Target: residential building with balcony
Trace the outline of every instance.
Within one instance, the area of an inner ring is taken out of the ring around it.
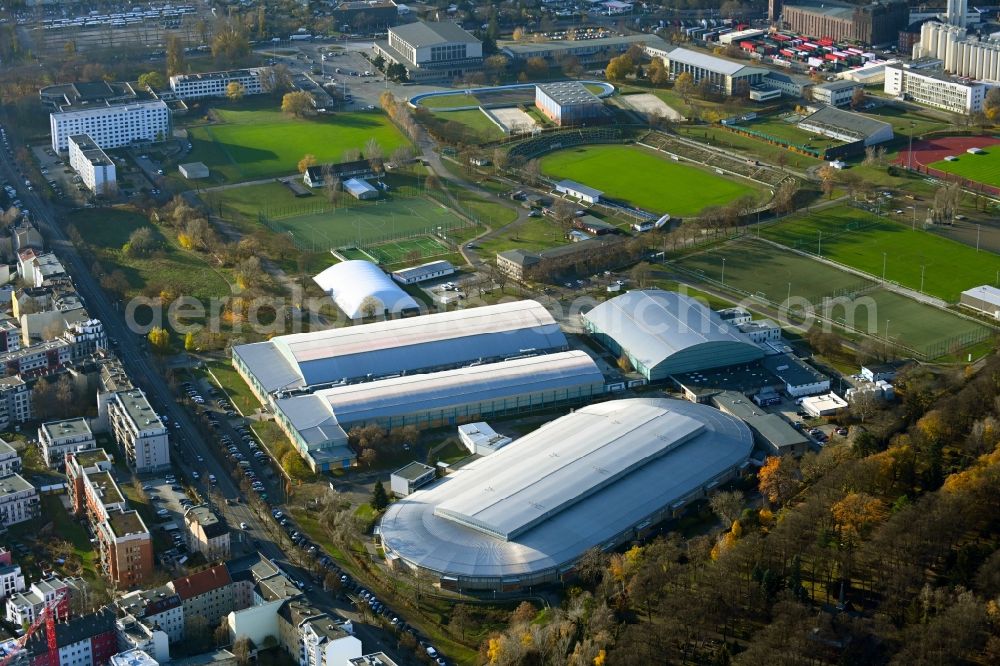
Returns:
[[[46,464],[51,468],[58,468],[64,466],[66,453],[96,448],[96,440],[86,418],[75,418],[43,423],[38,430],[38,437],[39,447]]]
[[[127,464],[137,473],[155,472],[168,469],[170,465],[170,455],[167,429],[149,403],[144,393],[138,389],[115,393],[108,403],[108,414],[109,426],[116,441],[124,453]]]

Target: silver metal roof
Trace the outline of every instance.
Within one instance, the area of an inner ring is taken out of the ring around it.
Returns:
[[[468,464],[438,482],[391,505],[379,526],[386,549],[411,564],[446,575],[467,578],[516,578],[558,572],[590,548],[612,542],[617,536],[687,497],[745,462],[753,447],[752,433],[742,421],[705,405],[666,399],[630,399],[590,405],[552,422],[491,455]],[[509,541],[484,529],[482,525],[508,531]],[[483,524],[472,527],[458,517],[480,518]]]
[[[431,409],[446,409],[450,406],[514,396],[555,388],[574,386],[587,383],[603,384],[603,375],[589,355],[581,351],[568,351],[432,373],[409,375],[373,382],[336,387],[316,392],[310,397],[322,403],[344,428],[355,423],[393,416],[409,414]]]
[[[551,314],[535,300],[525,300],[307,333],[275,337],[270,341],[238,346],[233,351],[251,371],[267,392],[322,384],[460,365],[483,359],[496,359],[523,354],[526,350],[549,351],[566,349],[567,341]]]
[[[747,361],[762,357],[764,353],[735,327],[722,320],[718,314],[695,299],[676,292],[654,289],[630,291],[602,303],[582,316],[599,330],[613,339],[648,368],[652,368],[678,353],[699,345],[709,344],[746,346]]]
[[[276,400],[275,407],[300,434],[310,448],[324,448],[329,442],[346,442],[345,431],[355,424],[386,418],[404,416],[431,410],[444,410],[469,403],[510,398],[529,393],[587,385],[603,387],[603,375],[592,359],[582,351],[569,351],[462,368],[428,374],[418,374],[338,387]]]
[[[674,61],[700,68],[722,75],[734,75],[744,70],[748,72],[767,72],[764,68],[752,67],[722,58],[684,48],[679,47],[670,51],[666,56],[667,60]]]
[[[418,22],[390,28],[389,31],[414,48],[418,48],[449,43],[479,43],[478,39],[455,23],[446,21],[436,22],[430,22],[418,21]]]

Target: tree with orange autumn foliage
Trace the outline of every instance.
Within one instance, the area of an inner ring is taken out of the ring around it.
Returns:
[[[758,472],[759,488],[762,494],[773,504],[783,505],[793,496],[800,486],[796,461],[790,456],[770,456]]]

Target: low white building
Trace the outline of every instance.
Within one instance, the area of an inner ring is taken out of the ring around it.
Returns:
[[[37,489],[17,473],[0,477],[0,526],[6,527],[29,520],[37,516],[40,510],[40,501]]]
[[[831,391],[827,394],[803,398],[800,403],[801,406],[806,413],[816,418],[828,416],[832,416],[842,409],[846,409],[848,405],[847,401],[841,398]]]
[[[963,291],[960,296],[960,305],[964,306],[996,319],[1000,321],[1000,289],[990,285],[982,285]]]
[[[362,200],[370,200],[377,199],[379,195],[378,190],[363,179],[352,178],[344,180],[342,184],[345,191],[346,191],[357,199]]]
[[[436,469],[432,467],[415,461],[394,472],[390,476],[390,488],[395,497],[405,497],[425,485],[433,481],[436,477]]]
[[[863,88],[862,84],[858,82],[850,80],[839,80],[831,82],[817,85],[812,87],[812,97],[814,101],[823,103],[838,107],[849,105],[853,98],[855,90]]]
[[[865,146],[871,146],[890,141],[894,138],[892,124],[831,106],[824,106],[803,119],[798,124],[799,129],[809,132],[814,132],[847,143],[862,141]]]
[[[96,194],[111,196],[117,190],[116,169],[114,162],[88,135],[82,134],[70,136],[68,140],[69,164],[81,178],[85,186]]]
[[[70,452],[76,452],[96,447],[96,440],[86,418],[76,418],[43,423],[38,430],[38,442],[44,459],[47,465],[52,468],[61,467],[65,461],[65,453]]]
[[[760,320],[740,324],[738,327],[741,332],[749,337],[751,341],[757,343],[780,340],[782,336],[780,326],[771,320]]]
[[[895,97],[899,97],[928,106],[962,114],[976,113],[983,110],[983,103],[991,85],[977,80],[949,76],[941,72],[912,69],[900,63],[885,67],[884,92]]]
[[[767,357],[763,360],[763,364],[767,370],[776,376],[784,385],[784,390],[787,395],[794,398],[818,394],[830,390],[830,379],[807,364],[787,354],[781,354]]]
[[[593,204],[598,202],[603,195],[602,191],[581,184],[570,180],[563,180],[555,184],[556,191],[587,203]]]
[[[108,418],[113,435],[125,454],[128,465],[138,473],[152,472],[168,469],[170,465],[170,458],[168,436],[166,428],[139,388],[115,393],[108,403]]]
[[[391,274],[393,279],[402,284],[413,284],[436,278],[450,275],[455,273],[455,267],[449,262],[444,260],[430,262],[416,266],[396,270]]]
[[[459,439],[472,454],[483,455],[490,455],[511,442],[512,438],[499,434],[487,422],[476,422],[458,426]]]

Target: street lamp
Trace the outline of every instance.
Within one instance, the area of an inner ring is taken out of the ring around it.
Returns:
[[[921,268],[921,275],[920,292],[923,293],[924,289],[924,277],[926,265],[922,265]]]
[[[915,125],[915,121],[910,121],[911,129],[909,136],[908,162],[908,171],[912,171],[912,148],[913,136]]]
[[[725,269],[726,259],[724,256],[722,259],[722,269],[721,282],[724,287],[725,284]]]

